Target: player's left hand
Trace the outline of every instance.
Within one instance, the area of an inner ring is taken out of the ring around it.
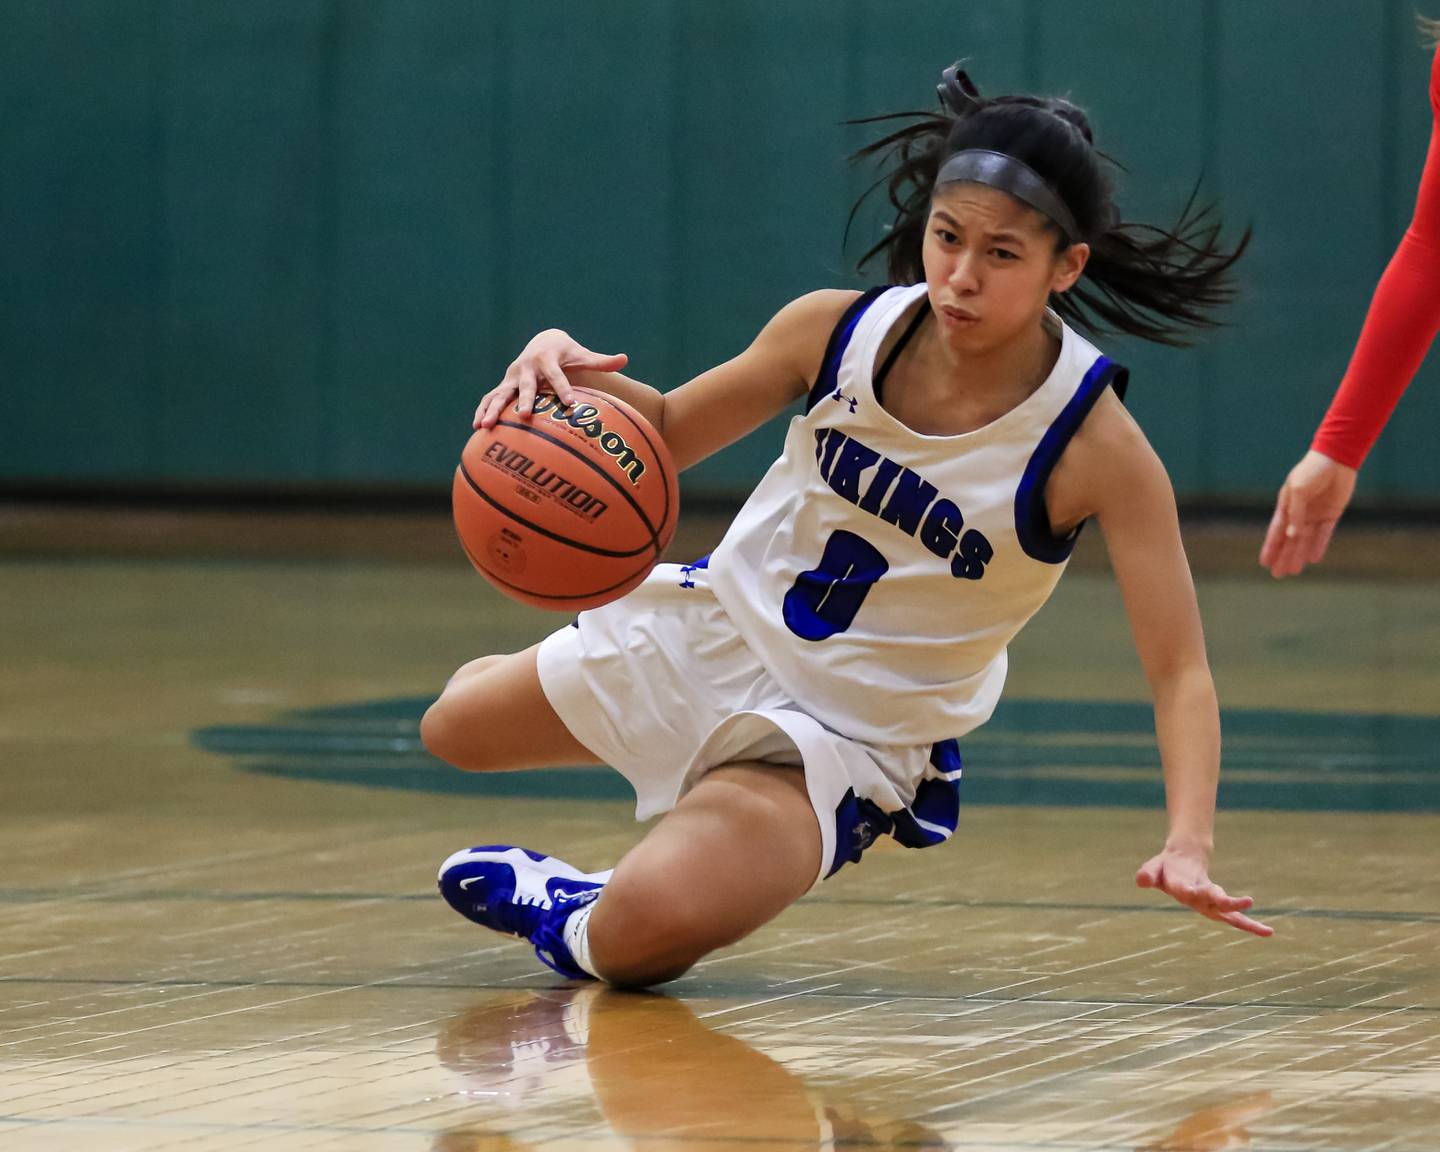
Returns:
[[[1142,865],[1136,875],[1137,887],[1161,889],[1182,904],[1206,917],[1261,937],[1273,936],[1272,928],[1244,914],[1254,905],[1250,896],[1231,896],[1208,877],[1208,862],[1201,854],[1168,847]]]

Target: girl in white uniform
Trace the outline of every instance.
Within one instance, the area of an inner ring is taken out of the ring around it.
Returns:
[[[894,160],[888,183],[896,224],[866,256],[886,255],[893,288],[812,292],[781,309],[743,354],[666,394],[617,374],[626,358],[591,353],[557,330],[538,335],[478,407],[476,426],[490,425],[506,407],[525,418],[542,387],[569,403],[572,383],[612,392],[648,416],[683,470],[803,398],[783,450],[710,558],[688,565],[660,564],[640,588],[518,654],[479,659],[460,669],[421,723],[427,748],[462,768],[477,771],[608,762],[635,786],[638,817],[664,816],[612,872],[584,874],[555,858],[503,845],[457,851],[440,869],[441,894],[468,919],[530,940],[543,961],[566,975],[640,986],[675,978],[706,953],[746,936],[885,834],[912,848],[945,841],[957,826],[962,737],[990,717],[1006,677],[1006,645],[1053,591],[1084,522],[1100,522],[1153,693],[1171,829],[1162,848],[1136,875],[1206,916],[1262,936],[1271,930],[1247,916],[1251,898],[1229,895],[1208,877],[1219,754],[1219,715],[1170,485],[1159,460],[1120,402],[1127,376],[1065,321],[1176,343],[1230,296],[1228,273],[1245,246],[1224,250],[1210,212],[1188,208],[1172,231],[1121,222],[1085,116],[1069,102],[1020,96],[987,100],[953,67],[940,84],[941,114],[918,117],[864,151]]]

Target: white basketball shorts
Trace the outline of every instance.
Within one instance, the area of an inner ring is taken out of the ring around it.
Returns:
[[[635,790],[637,820],[667,812],[709,769],[741,761],[801,767],[822,838],[822,858],[817,883],[860,855],[879,835],[888,835],[910,847],[924,847],[950,838],[958,817],[959,753],[953,739],[934,745],[881,746],[853,740],[822,725],[778,686],[740,636],[712,594],[703,560],[699,566],[658,564],[643,585],[614,603],[581,613],[575,622],[544,639],[538,652],[538,671],[545,696],[576,739],[626,777]]]

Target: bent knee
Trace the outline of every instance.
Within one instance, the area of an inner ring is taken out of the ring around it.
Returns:
[[[590,922],[591,957],[600,976],[608,982],[622,988],[645,988],[677,979],[717,946],[680,919],[619,906],[608,922],[597,915]]]
[[[691,963],[665,965],[650,964],[642,960],[619,962],[613,966],[608,964],[600,967],[600,978],[617,988],[631,990],[639,990],[656,986],[676,980],[690,970]]]
[[[421,743],[428,752],[441,759],[449,760],[448,753],[450,749],[452,736],[449,713],[443,695],[429,706],[421,718],[419,729]]]
[[[429,753],[455,766],[471,770],[485,767],[485,742],[483,735],[487,724],[483,699],[477,695],[477,686],[473,683],[460,682],[458,672],[438,698],[427,708],[420,721],[419,732],[422,745]]]
[[[420,737],[423,747],[432,755],[451,764],[462,767],[467,766],[463,763],[468,757],[463,732],[464,727],[453,705],[443,695],[426,710],[420,721]]]
[[[458,669],[447,682],[446,691],[460,683],[499,665],[511,658],[506,654],[490,654],[467,662]]]
[[[474,760],[482,742],[476,739],[477,733],[485,731],[484,702],[487,692],[482,677],[500,667],[513,657],[505,654],[492,654],[472,660],[463,665],[450,677],[440,695],[427,709],[420,722],[420,738],[425,749],[439,758],[461,767],[472,767],[466,760]]]
[[[671,884],[649,878],[628,880],[623,876],[609,882],[589,926],[592,951],[606,978],[612,982],[633,987],[676,979],[706,954],[733,941],[711,918],[704,915]]]

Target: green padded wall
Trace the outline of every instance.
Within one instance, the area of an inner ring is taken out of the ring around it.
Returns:
[[[1407,221],[1430,129],[1427,62],[1405,0],[1205,0],[1172,6],[1141,0],[733,0],[718,4],[633,0],[0,0],[0,220],[6,251],[0,263],[0,487],[217,487],[230,490],[443,489],[475,403],[533,330],[562,325],[596,348],[630,352],[633,374],[667,388],[740,350],[779,305],[814,286],[862,284],[852,264],[884,220],[867,208],[842,248],[848,205],[866,181],[844,158],[871,134],[846,119],[931,104],[940,68],[964,55],[983,90],[1066,92],[1091,111],[1101,144],[1127,165],[1121,202],[1128,215],[1170,220],[1196,181],[1255,236],[1232,326],[1189,352],[1101,340],[1134,369],[1133,404],[1185,497],[1263,504],[1299,453],[1344,367],[1372,288]],[[1432,505],[1440,493],[1440,460],[1428,438],[1440,415],[1440,365],[1428,363],[1362,479],[1370,500]],[[779,444],[780,422],[689,473],[686,492],[731,495],[748,490]]]

